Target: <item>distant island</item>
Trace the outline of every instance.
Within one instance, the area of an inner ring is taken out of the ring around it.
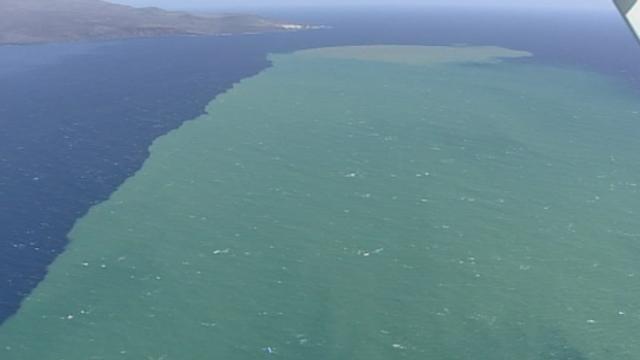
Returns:
[[[168,11],[153,7],[139,8],[106,2],[101,0],[0,0],[0,44],[21,44],[86,40],[98,40],[173,35],[213,35],[279,31],[292,31],[308,29],[314,27],[303,25],[286,23],[250,15],[226,14],[215,15]]]

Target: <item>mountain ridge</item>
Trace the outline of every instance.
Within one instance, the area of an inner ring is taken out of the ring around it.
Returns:
[[[102,40],[169,35],[203,35],[232,34],[252,32],[285,31],[302,30],[305,26],[272,20],[253,15],[237,14],[198,15],[185,12],[164,10],[156,7],[138,8],[120,4],[116,4],[101,0],[0,0],[0,44],[20,44],[90,40]]]

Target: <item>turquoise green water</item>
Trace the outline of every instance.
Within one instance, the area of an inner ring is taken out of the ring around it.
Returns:
[[[76,225],[71,235],[73,241],[17,315],[0,328],[0,358],[9,360],[164,359],[351,359],[603,360],[640,358],[640,230],[638,187],[640,183],[640,101],[619,83],[594,73],[519,63],[409,65],[397,62],[298,55],[274,56],[274,67],[240,84],[208,106],[207,113],[155,142],[144,168]]]

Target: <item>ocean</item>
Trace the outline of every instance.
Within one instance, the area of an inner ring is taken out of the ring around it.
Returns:
[[[220,37],[180,37],[0,48],[1,139],[0,204],[0,305],[5,324],[0,327],[0,350],[7,359],[223,358],[242,359],[264,356],[318,359],[424,358],[633,359],[638,355],[637,269],[638,147],[637,49],[623,22],[612,13],[584,13],[567,23],[565,15],[548,13],[394,12],[375,10],[364,13],[327,11],[306,15],[293,12],[282,15],[334,27],[311,32]],[[489,45],[530,52],[534,56],[500,62],[447,63],[425,66],[372,59],[310,58],[290,52],[317,47],[373,44],[474,46]],[[20,302],[33,291],[33,296],[19,309]]]

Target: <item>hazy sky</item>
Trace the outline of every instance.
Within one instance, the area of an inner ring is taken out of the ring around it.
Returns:
[[[175,9],[184,8],[249,7],[288,6],[329,6],[338,5],[342,6],[347,5],[353,6],[380,5],[392,5],[396,6],[407,5],[457,4],[468,6],[533,6],[537,7],[572,6],[583,8],[603,8],[611,6],[611,0],[110,0],[112,1],[137,6],[156,6]]]

